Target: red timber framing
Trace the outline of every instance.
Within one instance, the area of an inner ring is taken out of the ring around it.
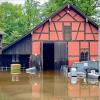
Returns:
[[[40,25],[33,29],[32,34],[32,53],[33,55],[37,53],[38,54],[42,55],[41,52],[42,54],[41,48],[42,48],[41,44],[44,42],[62,42],[66,43],[67,51],[68,51],[66,56],[68,56],[68,62],[69,66],[71,66],[73,62],[77,62],[80,61],[80,56],[81,52],[88,52],[88,60],[97,60],[98,58],[98,27],[95,23],[90,20],[75,7],[73,5],[69,4],[68,4],[54,14],[42,23]],[[67,37],[68,33],[69,31],[66,33],[64,33],[64,26],[66,26],[70,27],[71,30],[70,31],[71,38],[69,41],[69,39],[67,40],[68,37]],[[66,36],[63,34],[67,34]]]

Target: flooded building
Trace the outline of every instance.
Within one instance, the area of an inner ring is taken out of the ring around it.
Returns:
[[[44,70],[59,70],[61,66],[62,65],[66,65],[70,67],[73,63],[74,62],[84,61],[93,60],[97,60],[98,58],[98,26],[91,20],[86,16],[78,9],[73,5],[69,4],[67,4],[58,10],[51,16],[37,26],[29,33],[20,39],[13,43],[3,49],[2,54],[2,61],[1,65],[4,66],[10,66],[11,63],[16,62],[21,63],[22,67],[25,68],[29,67],[29,65],[33,67],[34,63],[40,66]]]

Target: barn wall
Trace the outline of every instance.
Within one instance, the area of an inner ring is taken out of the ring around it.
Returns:
[[[51,19],[46,22],[41,26],[34,31],[33,30],[32,39],[32,54],[34,55],[35,53],[40,54],[42,49],[41,48],[42,46],[40,44],[47,41],[58,42],[66,42],[67,46],[66,47],[68,46],[67,50],[68,52],[68,57],[69,65],[71,66],[73,62],[80,61],[80,53],[83,52],[88,52],[89,54],[89,60],[97,60],[98,58],[98,29],[92,24],[81,16],[80,17],[79,13],[74,10],[70,8],[67,7],[60,12],[55,15],[56,16],[51,17]],[[67,40],[64,38],[67,38],[67,35],[64,35],[63,27],[65,26],[69,26],[71,27],[71,31],[72,35],[71,36],[71,40]]]
[[[8,48],[3,50],[2,53],[5,54],[17,55],[18,53],[18,55],[22,54],[23,56],[23,54],[28,55],[26,54],[31,54],[32,50],[32,39],[31,34],[29,35],[17,42],[13,45],[9,46]]]

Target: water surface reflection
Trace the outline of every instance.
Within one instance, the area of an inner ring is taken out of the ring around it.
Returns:
[[[100,96],[99,98],[100,92],[100,83],[95,85],[90,85],[86,83],[84,83],[82,79],[77,81],[79,82],[75,85],[73,85],[70,83],[70,79],[68,78],[63,74],[59,72],[50,72],[38,73],[35,75],[29,75],[25,73],[22,73],[20,77],[20,81],[18,82],[11,82],[11,77],[10,73],[0,72],[0,100],[100,100]]]
[[[32,85],[32,96],[33,100],[99,100],[99,95],[100,91],[99,93],[100,87],[97,85],[100,85],[100,84],[93,85],[89,84],[83,82],[83,80],[78,80],[78,83],[74,85],[73,86],[70,82],[70,78],[69,80],[64,74],[56,72],[57,73],[51,72],[44,72],[46,73],[42,73],[41,72],[40,77],[33,76]]]

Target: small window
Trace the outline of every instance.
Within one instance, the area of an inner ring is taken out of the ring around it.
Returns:
[[[80,61],[88,61],[89,59],[89,53],[87,52],[81,52],[80,55]]]
[[[80,57],[80,61],[84,61],[84,52],[81,52]]]
[[[88,61],[89,60],[89,56],[88,52],[85,52],[85,61]]]
[[[71,40],[72,36],[72,30],[71,26],[64,26],[63,29],[64,39],[67,40]]]

